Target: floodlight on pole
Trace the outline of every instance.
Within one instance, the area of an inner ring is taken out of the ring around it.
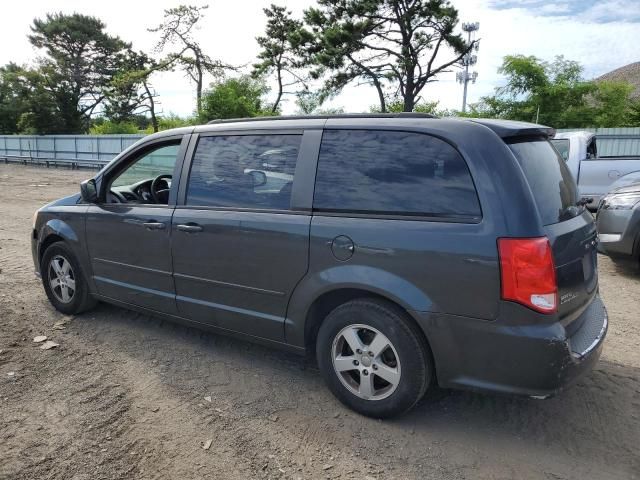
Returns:
[[[464,71],[457,72],[456,76],[456,80],[463,85],[463,94],[462,113],[466,112],[467,96],[467,90],[469,82],[475,83],[478,76],[478,72],[469,73],[469,66],[474,66],[477,62],[477,56],[472,54],[470,50],[462,59],[461,63],[464,67]],[[472,40],[472,36],[479,30],[479,22],[474,22],[470,23],[462,23],[462,30],[468,34],[468,43],[470,44]],[[477,41],[472,50],[477,52],[479,48],[479,44]]]

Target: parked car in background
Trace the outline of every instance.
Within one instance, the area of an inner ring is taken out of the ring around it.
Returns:
[[[371,417],[388,417],[412,409],[432,384],[547,398],[592,368],[599,357],[607,329],[607,313],[598,293],[596,230],[593,217],[578,201],[576,184],[563,160],[549,142],[554,130],[543,126],[509,121],[438,119],[424,114],[254,118],[165,131],[140,140],[81,186],[81,193],[54,202],[36,212],[31,239],[34,263],[50,302],[67,315],[84,311],[100,300],[297,352],[314,354],[328,387],[346,406]],[[173,157],[171,164],[153,159]]]
[[[595,134],[587,131],[557,133],[551,141],[566,162],[578,185],[580,198],[590,199],[586,206],[591,210],[596,210],[600,200],[610,188],[612,183],[633,172],[640,172],[640,156],[598,156],[597,138]]]
[[[636,267],[640,266],[640,174],[638,172],[636,181],[631,183],[624,182],[620,185],[616,185],[601,199],[597,213],[597,226],[599,234],[599,250],[615,259],[630,260]]]

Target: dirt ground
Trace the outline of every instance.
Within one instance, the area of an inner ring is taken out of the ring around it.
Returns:
[[[602,359],[591,374],[557,397],[545,401],[435,389],[411,413],[397,420],[375,421],[355,414],[340,405],[324,386],[313,362],[298,357],[101,304],[94,310],[74,318],[61,315],[50,306],[33,271],[29,241],[32,213],[46,202],[78,190],[78,183],[92,172],[0,165],[0,479],[247,479],[251,478],[456,479],[640,479],[640,277],[599,256],[601,291],[610,314],[610,328]],[[54,350],[41,350],[31,339],[43,334],[61,345]],[[56,322],[66,322],[63,329],[53,328]],[[202,448],[211,439],[210,449]]]

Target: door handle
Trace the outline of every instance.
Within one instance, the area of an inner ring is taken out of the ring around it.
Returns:
[[[178,224],[176,228],[177,228],[177,230],[189,233],[195,233],[203,231],[203,227],[197,224]]]
[[[152,221],[151,221],[141,224],[148,230],[162,230],[166,228],[166,227],[165,223]]]

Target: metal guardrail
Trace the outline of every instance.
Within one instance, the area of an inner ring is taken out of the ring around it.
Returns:
[[[67,158],[45,158],[26,156],[4,155],[0,155],[0,160],[3,160],[5,164],[12,163],[20,163],[24,165],[45,165],[46,167],[63,165],[68,166],[72,169],[77,169],[82,167],[97,168],[101,168],[109,162],[110,160]]]

